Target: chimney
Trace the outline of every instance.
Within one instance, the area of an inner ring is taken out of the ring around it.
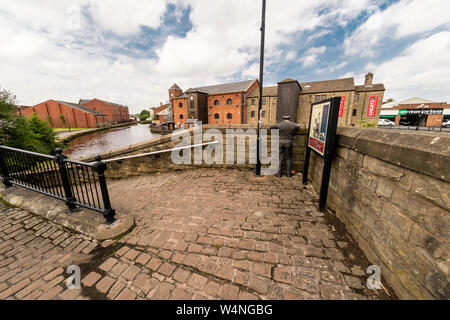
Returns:
[[[373,79],[373,73],[369,72],[369,73],[365,75],[365,85],[372,85]]]

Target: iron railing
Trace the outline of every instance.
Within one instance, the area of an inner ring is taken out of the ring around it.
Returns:
[[[0,146],[0,167],[2,180],[6,187],[16,185],[64,201],[71,212],[78,207],[84,207],[102,213],[108,223],[114,222],[115,210],[111,208],[105,175],[106,164],[101,161],[101,157],[97,156],[94,163],[85,163],[68,159],[64,154],[61,148],[56,149],[56,156],[52,156],[28,151],[4,146]]]

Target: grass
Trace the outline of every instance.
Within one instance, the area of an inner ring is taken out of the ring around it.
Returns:
[[[68,133],[69,129],[69,128],[53,128],[54,131],[59,132],[65,132],[67,131]],[[86,130],[91,128],[70,128],[71,131],[74,130]]]

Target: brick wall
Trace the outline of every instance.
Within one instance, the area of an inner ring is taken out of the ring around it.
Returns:
[[[83,106],[96,111],[105,115],[106,115],[106,121],[112,124],[116,124],[126,122],[130,120],[129,115],[128,107],[124,106],[117,106],[109,104],[101,100],[93,99],[83,105]]]
[[[207,101],[208,111],[208,124],[241,124],[241,93],[231,93],[229,94],[208,95]],[[226,103],[228,99],[231,99],[231,104]],[[231,114],[232,118],[228,119],[227,114]],[[219,117],[217,120],[214,116],[218,113]],[[218,105],[213,104],[218,99]]]
[[[399,297],[405,299],[449,299],[448,283],[450,223],[450,178],[449,155],[450,137],[402,132],[382,132],[372,129],[339,128],[337,155],[333,163],[327,204],[344,224],[372,263],[380,266],[382,274]],[[311,160],[310,177],[317,191],[322,170],[322,162],[314,153]]]
[[[35,112],[41,120],[48,121],[51,127],[56,128],[72,127],[73,128],[96,128],[98,123],[99,127],[104,122],[103,117],[96,117],[92,114],[58,102],[53,100],[48,100],[48,101],[41,103],[29,108],[22,110],[21,114],[26,117],[30,116]],[[60,118],[61,113],[65,117],[66,121],[65,126]]]

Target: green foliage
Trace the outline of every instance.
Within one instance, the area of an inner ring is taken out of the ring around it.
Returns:
[[[376,121],[368,122],[365,120],[361,120],[359,123],[361,127],[371,128],[375,128],[377,125]]]
[[[64,126],[66,125],[66,119],[64,115],[62,114],[60,114],[59,117],[61,121]]]
[[[149,117],[150,119],[150,114],[149,110],[142,110],[139,115],[140,121],[144,121],[148,119]]]
[[[16,112],[17,108],[15,104],[15,96],[10,92],[3,89],[0,93],[0,143],[8,146],[46,154],[52,154],[59,145],[55,140],[56,136],[52,129],[47,122],[40,120],[38,116],[34,114],[28,119],[18,115]]]

